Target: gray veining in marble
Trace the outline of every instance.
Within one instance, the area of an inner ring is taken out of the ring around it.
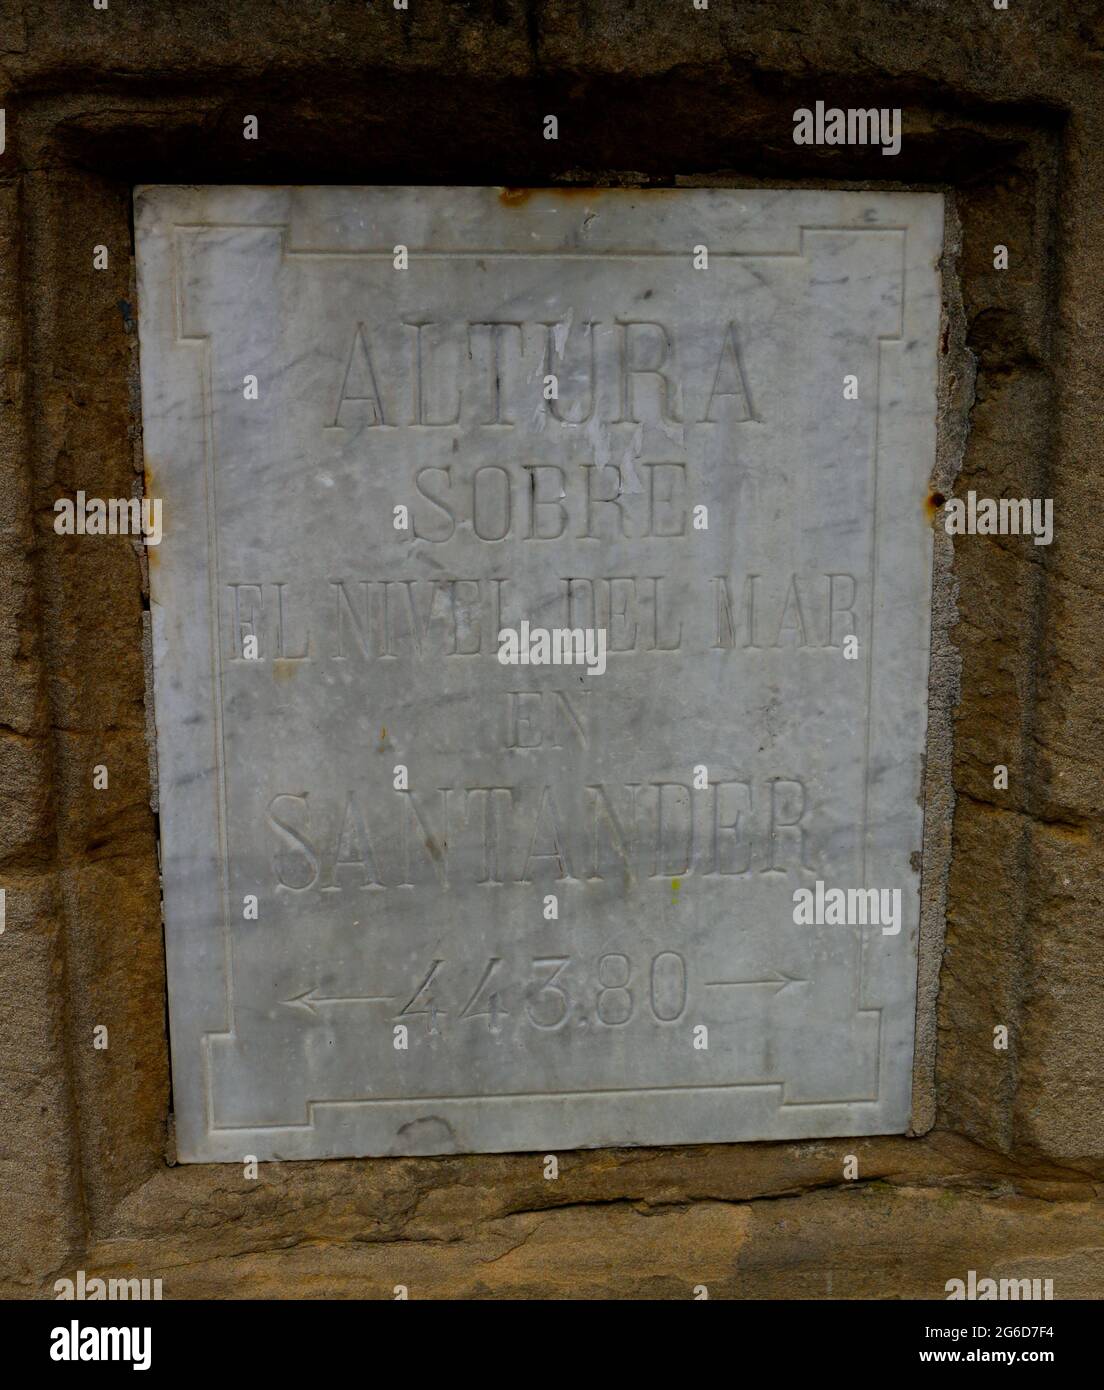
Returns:
[[[908,1125],[914,1020],[931,557],[925,498],[934,455],[943,201],[933,194],[703,190],[504,194],[489,188],[148,188],[136,191],[142,405],[150,489],[163,499],[164,539],[150,560],[175,1124],[183,1161],[573,1148],[902,1132]],[[825,886],[901,889],[902,927],[794,924],[793,890]],[[498,631],[530,625],[602,629],[607,666],[501,664]]]

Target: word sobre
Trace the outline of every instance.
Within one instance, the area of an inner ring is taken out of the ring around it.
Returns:
[[[508,627],[498,632],[498,661],[504,665],[564,665],[569,664],[586,665],[593,675],[600,675],[606,671],[607,630],[600,628],[552,629],[530,628],[529,620],[522,620],[519,631]]]
[[[793,898],[794,905],[793,922],[800,925],[881,925],[883,935],[898,935],[901,924],[901,889],[880,889],[833,888],[826,890],[824,882],[817,880],[814,891],[809,889],[794,889]]]

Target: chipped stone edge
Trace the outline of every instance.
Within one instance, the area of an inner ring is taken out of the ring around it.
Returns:
[[[933,517],[933,561],[928,713],[922,788],[923,828],[912,1110],[909,1135],[919,1136],[933,1129],[936,1119],[937,1003],[944,948],[955,801],[953,782],[954,712],[961,695],[962,656],[951,635],[958,621],[958,585],[953,572],[953,540],[938,523],[939,509]],[[938,363],[936,455],[930,486],[932,493],[949,497],[964,459],[969,431],[969,410],[974,397],[976,362],[966,345],[967,325],[957,266],[963,243],[962,225],[953,190],[944,188],[944,245],[940,265],[942,297],[940,344],[947,342]]]

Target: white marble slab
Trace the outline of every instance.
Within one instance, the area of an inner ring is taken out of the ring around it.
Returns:
[[[507,194],[488,188],[152,188],[136,191],[143,416],[150,489],[164,504],[164,537],[151,566],[172,1059],[179,1157],[197,1161],[571,1148],[900,1132],[908,1126],[914,1021],[931,558],[925,498],[934,455],[943,201],[932,194],[701,190]],[[606,668],[501,665],[496,633],[521,624],[602,628],[609,646]],[[816,884],[902,890],[902,928],[794,924],[793,891]],[[398,505],[410,508],[411,530],[393,528]]]

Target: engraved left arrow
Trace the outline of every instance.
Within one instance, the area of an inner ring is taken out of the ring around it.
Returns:
[[[318,1016],[318,1006],[333,1005],[353,1005],[380,1002],[393,1002],[393,997],[385,996],[326,996],[318,993],[318,987],[313,987],[299,995],[280,1001],[286,1007],[301,1010],[313,1016]]]

